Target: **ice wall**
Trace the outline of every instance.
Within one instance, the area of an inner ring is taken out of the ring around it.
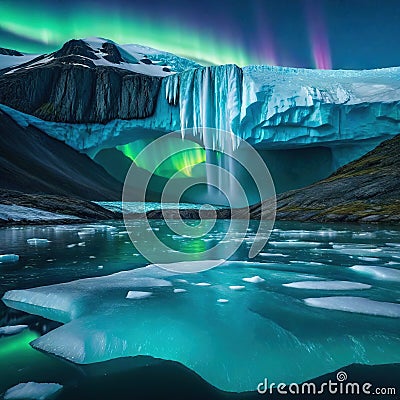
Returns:
[[[304,147],[328,147],[332,155],[331,166],[332,170],[364,154],[385,139],[400,132],[400,68],[360,71],[326,71],[260,66],[250,66],[242,69],[234,65],[195,68],[163,78],[153,114],[145,118],[125,120],[117,119],[107,123],[76,124],[48,122],[16,111],[4,106],[0,107],[23,125],[31,124],[77,149],[94,157],[99,150],[125,144],[144,137],[155,137],[171,131],[193,128],[199,142],[208,140],[217,150],[221,142],[217,134],[207,138],[202,128],[208,127],[226,130],[264,150],[283,150]]]
[[[135,137],[129,134],[136,129],[162,132],[188,128],[196,128],[200,137],[204,126],[231,131],[240,137],[269,148],[318,144],[325,143],[330,146],[346,141],[357,141],[393,135],[400,131],[400,68],[363,71],[325,71],[259,66],[240,68],[234,65],[196,68],[163,78],[154,114],[146,118],[127,120],[114,120],[106,124],[85,124],[51,123],[20,113],[17,120],[31,123],[80,150],[86,150],[92,147],[104,146],[116,136],[121,145]]]

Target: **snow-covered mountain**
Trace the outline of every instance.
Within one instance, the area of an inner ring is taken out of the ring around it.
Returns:
[[[72,40],[68,42],[58,51],[48,54],[41,55],[37,54],[24,54],[14,50],[0,48],[0,70],[5,69],[4,74],[12,74],[16,72],[22,72],[26,70],[40,66],[51,65],[60,60],[63,64],[85,67],[104,66],[118,68],[132,72],[153,76],[158,76],[162,77],[167,76],[174,72],[181,72],[187,69],[200,67],[200,65],[190,60],[177,56],[173,54],[137,44],[119,45],[112,41],[101,38],[93,37],[80,40]]]

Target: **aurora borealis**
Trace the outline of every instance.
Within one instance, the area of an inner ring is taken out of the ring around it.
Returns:
[[[2,0],[0,4],[0,46],[27,52],[51,52],[70,39],[97,36],[108,38],[121,44],[136,43],[150,46],[196,60],[205,64],[219,64],[234,63],[240,66],[252,64],[266,64],[314,68],[375,68],[400,65],[399,55],[400,45],[397,40],[400,33],[400,3],[396,0],[292,0],[280,0],[218,1],[206,0],[196,3],[189,3],[179,0],[130,1],[126,0],[106,1],[52,1],[22,0],[18,1]]]
[[[169,138],[168,143],[168,148],[163,148],[164,152],[158,147],[155,153],[152,149],[139,157],[138,156],[141,152],[151,141],[141,139],[121,146],[117,146],[117,150],[121,151],[141,168],[152,171],[157,175],[167,178],[174,176],[178,178],[181,177],[193,177],[193,170],[196,165],[196,174],[205,175],[205,166],[199,169],[199,165],[206,161],[206,151],[199,144],[187,140],[185,141],[179,138]],[[160,163],[164,159],[166,160]]]

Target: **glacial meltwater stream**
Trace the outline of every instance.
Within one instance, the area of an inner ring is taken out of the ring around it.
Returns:
[[[138,356],[134,360],[141,365],[156,364],[168,376],[170,365],[160,360],[177,362],[195,373],[214,387],[229,392],[254,391],[265,377],[274,382],[302,382],[351,364],[392,364],[400,362],[400,230],[392,227],[347,225],[323,225],[287,222],[277,222],[266,247],[253,259],[248,259],[248,250],[255,233],[251,224],[243,243],[232,259],[211,270],[195,273],[176,273],[150,266],[132,244],[122,221],[81,225],[8,227],[0,229],[0,254],[14,254],[20,257],[0,257],[0,289],[3,302],[0,306],[0,326],[29,325],[18,333],[0,336],[0,393],[20,382],[57,382],[67,387],[83,385],[93,375],[111,375],[123,372],[127,357]],[[223,240],[227,222],[220,219],[207,235],[195,239],[175,236],[163,221],[153,220],[150,226],[172,247],[192,253],[195,263],[208,262],[195,255]]]

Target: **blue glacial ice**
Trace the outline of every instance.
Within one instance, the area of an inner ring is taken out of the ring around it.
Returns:
[[[31,124],[77,149],[93,156],[101,149],[128,143],[146,136],[154,136],[173,131],[193,128],[198,140],[211,142],[218,150],[220,139],[217,134],[210,138],[204,132],[204,127],[216,128],[232,132],[238,137],[247,140],[262,149],[292,149],[307,146],[322,146],[330,150],[334,167],[338,167],[370,150],[383,140],[400,131],[400,68],[358,71],[343,70],[329,71],[262,66],[250,66],[242,69],[233,64],[220,66],[192,68],[163,77],[154,114],[148,118],[129,120],[113,120],[106,124],[75,124],[47,122],[2,106],[0,108],[9,114],[21,125]]]
[[[400,362],[398,347],[400,343],[398,332],[399,304],[368,299],[369,293],[375,293],[373,288],[356,292],[362,297],[355,297],[353,290],[360,289],[362,284],[350,280],[360,277],[347,267],[339,269],[349,282],[344,289],[344,282],[330,284],[329,276],[334,270],[333,266],[319,265],[312,268],[321,290],[330,290],[328,298],[314,289],[316,297],[310,299],[308,288],[284,287],[284,283],[303,282],[311,277],[300,268],[294,272],[289,264],[230,261],[216,268],[192,274],[165,271],[154,265],[101,277],[81,279],[67,283],[29,289],[8,291],[3,298],[5,305],[65,323],[32,342],[32,346],[79,364],[93,363],[120,357],[144,355],[179,362],[191,369],[213,385],[227,391],[253,391],[265,376],[276,382],[302,382],[352,363],[370,364]],[[354,312],[359,313],[359,318],[354,318]],[[335,296],[338,290],[342,296]]]

